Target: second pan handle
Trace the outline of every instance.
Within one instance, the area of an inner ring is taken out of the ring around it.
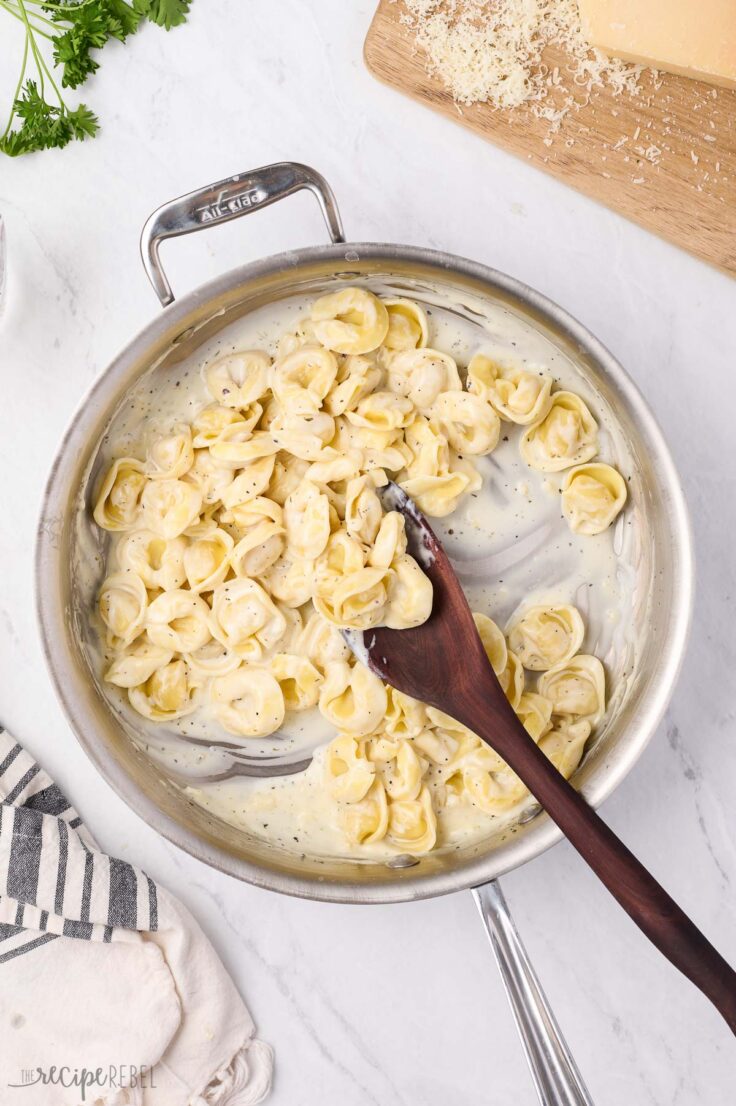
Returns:
[[[499,884],[493,881],[472,891],[493,950],[514,1016],[541,1106],[594,1106],[520,939]]]
[[[321,174],[303,163],[280,162],[230,177],[203,187],[166,203],[155,210],[145,223],[141,237],[141,254],[145,270],[162,305],[166,306],[174,301],[173,292],[160,260],[159,251],[161,242],[168,238],[191,233],[234,219],[275,202],[303,189],[311,191],[318,200],[332,241],[336,243],[345,241],[340,216],[332,189]]]

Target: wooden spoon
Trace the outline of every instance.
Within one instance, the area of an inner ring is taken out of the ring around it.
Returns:
[[[484,740],[506,761],[631,918],[659,950],[709,998],[736,1034],[736,974],[674,901],[544,755],[516,717],[487,658],[466,599],[446,553],[416,505],[397,485],[391,483],[380,493],[387,510],[399,510],[405,518],[409,552],[415,557],[433,584],[434,594],[432,613],[427,622],[416,628],[401,630],[377,628],[362,633],[344,632],[357,657],[391,686],[450,715]]]

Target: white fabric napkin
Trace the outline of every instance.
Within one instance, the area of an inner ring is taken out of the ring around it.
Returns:
[[[272,1048],[256,1038],[253,1021],[219,959],[187,909],[140,870],[99,850],[81,819],[52,780],[14,739],[0,730],[0,1102],[5,1106],[246,1106],[260,1102],[271,1088]]]

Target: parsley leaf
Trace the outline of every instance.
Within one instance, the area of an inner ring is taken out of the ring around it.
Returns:
[[[189,11],[191,0],[133,0],[136,11],[147,17],[151,21],[169,30],[173,27],[185,22]]]
[[[81,139],[94,136],[98,128],[97,118],[83,103],[71,111],[64,106],[50,105],[41,94],[35,81],[28,79],[21,94],[14,102],[14,114],[21,122],[20,128],[7,132],[0,140],[0,151],[12,156],[52,147],[64,147],[73,139]]]
[[[0,0],[0,15],[4,10],[24,24],[26,37],[21,68],[9,118],[4,132],[0,136],[0,152],[12,156],[53,147],[64,147],[71,141],[94,136],[99,128],[97,117],[84,103],[71,110],[66,104],[42,49],[42,40],[50,40],[53,65],[61,71],[60,87],[77,89],[100,67],[96,53],[112,38],[123,42],[147,20],[168,30],[186,21],[192,0],[37,0]],[[30,65],[35,65],[36,79],[25,75]]]
[[[63,67],[62,78],[62,86],[75,88],[86,80],[89,75],[97,70],[99,63],[90,56],[91,49],[104,46],[109,36],[107,21],[99,10],[99,4],[86,4],[80,9],[73,25],[65,32],[54,39],[54,63]]]
[[[78,140],[82,140],[88,137],[94,137],[99,129],[99,123],[97,117],[85,104],[81,103],[74,109],[67,112],[67,116],[74,138]]]

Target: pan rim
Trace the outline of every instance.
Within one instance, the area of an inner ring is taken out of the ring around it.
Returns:
[[[542,815],[524,837],[499,854],[493,852],[454,869],[419,876],[408,869],[404,877],[362,883],[300,876],[268,868],[211,843],[164,811],[143,791],[84,720],[82,707],[74,701],[74,683],[79,677],[65,642],[67,628],[57,596],[51,594],[49,580],[55,580],[60,495],[63,499],[64,460],[78,443],[86,443],[84,429],[95,401],[109,392],[107,408],[111,410],[115,383],[166,328],[175,328],[203,305],[263,277],[295,273],[312,262],[335,262],[336,272],[355,262],[411,263],[435,269],[447,279],[457,274],[510,296],[546,320],[586,352],[623,393],[637,423],[656,456],[678,542],[673,593],[677,596],[654,686],[648,689],[637,722],[635,737],[616,744],[617,754],[582,790],[588,802],[597,807],[622,783],[655,733],[672,694],[685,653],[693,605],[694,569],[690,520],[677,470],[658,423],[633,380],[610,351],[564,308],[517,279],[478,262],[441,251],[389,243],[342,243],[287,251],[244,264],[194,289],[167,307],[132,338],[102,372],[77,407],[59,444],[44,492],[35,548],[36,609],[43,651],[55,692],[74,734],[99,772],[120,798],[162,836],[210,866],[257,886],[304,898],[341,903],[380,903],[413,901],[479,885],[537,857],[563,837],[548,817]]]

